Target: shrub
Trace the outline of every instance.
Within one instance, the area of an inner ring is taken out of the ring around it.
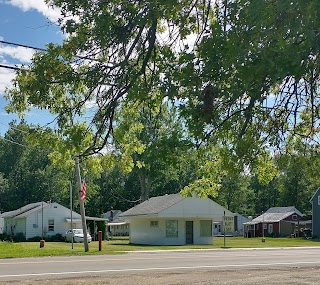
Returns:
[[[64,242],[65,240],[64,236],[61,234],[59,233],[51,236],[47,236],[46,239],[46,241],[53,242]]]
[[[5,233],[1,234],[0,235],[0,240],[3,241],[12,241],[12,240],[11,236]]]
[[[30,242],[38,242],[43,239],[41,238],[43,237],[37,236],[36,236],[34,237],[28,238],[27,241]]]
[[[16,242],[21,242],[26,241],[26,237],[25,237],[24,233],[20,232],[18,233],[13,237],[13,241]]]

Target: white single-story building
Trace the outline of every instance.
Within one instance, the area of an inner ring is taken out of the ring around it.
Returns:
[[[22,233],[25,237],[27,239],[35,237],[46,237],[58,234],[64,235],[71,227],[71,217],[72,219],[72,228],[82,228],[81,215],[73,211],[71,216],[71,210],[55,202],[51,203],[41,202],[36,202],[25,206],[13,211],[3,213],[1,216],[3,218],[4,222],[3,232],[13,237],[18,234]],[[106,219],[93,217],[86,217],[86,221],[106,221]]]
[[[128,236],[129,234],[129,224],[128,222],[121,219],[119,219],[119,215],[123,214],[121,210],[110,210],[102,215],[103,217],[104,218],[108,220],[108,234],[112,236]]]
[[[112,237],[113,236],[129,236],[129,224],[127,221],[119,220],[120,219],[109,222],[108,223],[108,229]]]
[[[213,244],[213,222],[222,222],[224,216],[233,219],[234,214],[220,205],[208,198],[204,199],[196,197],[183,197],[179,194],[172,194],[151,198],[121,214],[119,218],[129,222],[130,226],[129,237],[130,243],[137,244],[168,245],[203,244]]]

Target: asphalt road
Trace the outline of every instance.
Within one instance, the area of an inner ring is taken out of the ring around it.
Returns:
[[[8,259],[0,260],[0,283],[3,281],[8,281],[45,278],[47,280],[58,278],[79,278],[98,275],[101,276],[112,273],[123,272],[127,273],[148,272],[160,272],[185,271],[205,269],[209,269],[256,268],[304,266],[320,266],[320,248],[287,248],[285,249],[232,249],[210,250],[174,251],[135,252],[122,255],[77,256],[67,257],[51,257]]]

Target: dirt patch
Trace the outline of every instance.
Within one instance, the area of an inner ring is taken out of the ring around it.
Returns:
[[[48,278],[39,279],[29,278],[31,279],[8,281],[0,281],[0,285],[18,284],[19,285],[38,285],[42,284],[59,285],[83,285],[96,284],[119,285],[208,285],[259,285],[263,284],[274,285],[304,285],[319,284],[320,274],[320,267],[316,266],[310,267],[305,266],[299,267],[293,267],[270,268],[240,269],[230,269],[226,270],[218,269],[207,269],[169,272],[159,271],[158,272],[110,273],[104,275],[84,276],[78,276],[74,278],[58,278],[55,276]]]

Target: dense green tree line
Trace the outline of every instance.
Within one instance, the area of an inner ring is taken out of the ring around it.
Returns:
[[[320,182],[317,173],[320,161],[319,156],[312,147],[305,145],[300,140],[285,153],[273,155],[272,161],[277,169],[277,174],[267,183],[256,173],[249,169],[238,171],[234,167],[221,177],[219,188],[211,198],[232,211],[248,215],[256,215],[274,206],[288,206],[293,205],[302,211],[308,213],[311,208],[309,201]],[[150,180],[149,197],[179,192],[191,183],[197,182],[201,156],[197,149],[183,137],[180,142],[185,146],[179,149],[179,154],[171,152],[172,158],[166,160],[166,155],[162,156],[160,149],[151,145],[144,157],[139,157],[142,166],[135,166],[129,173],[116,164],[98,174],[84,169],[88,186],[88,195],[85,203],[87,214],[100,216],[103,212],[113,209],[125,210],[141,202],[145,191],[141,183],[141,172],[145,166],[149,169]],[[29,203],[40,201],[56,201],[68,207],[70,181],[75,188],[74,171],[72,167],[58,167],[49,158],[50,151],[33,147],[28,141],[28,132],[33,128],[23,123],[18,124],[10,123],[11,127],[0,141],[1,146],[0,157],[1,161],[0,178],[0,211],[7,211],[15,209]],[[158,137],[153,143],[163,143],[163,137]],[[78,210],[77,195],[75,192],[75,206]],[[170,129],[171,135],[175,134],[175,129]],[[205,168],[206,163],[204,159],[201,166]],[[146,132],[143,136],[150,136]]]

